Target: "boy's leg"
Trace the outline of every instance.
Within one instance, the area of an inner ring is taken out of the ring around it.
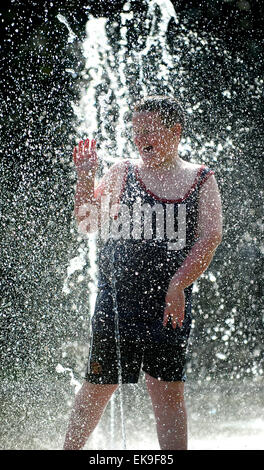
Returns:
[[[153,408],[156,420],[157,432],[161,450],[187,450],[187,416],[184,398],[184,382],[165,382],[156,379],[145,373],[147,388],[152,401]]]
[[[84,382],[76,397],[74,407],[70,419],[64,443],[64,450],[80,450],[85,444],[88,438],[98,423],[108,402],[118,385],[114,384],[99,385],[86,382]]]

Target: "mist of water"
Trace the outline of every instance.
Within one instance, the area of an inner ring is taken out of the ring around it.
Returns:
[[[180,22],[170,0],[155,0],[143,3],[146,7],[144,11],[136,12],[129,1],[124,4],[120,17],[116,20],[89,16],[86,27],[86,38],[81,46],[86,65],[82,73],[80,101],[71,103],[76,115],[76,142],[83,137],[97,139],[100,164],[98,176],[102,176],[111,164],[122,158],[138,159],[131,137],[131,104],[141,96],[151,93],[165,93],[175,95],[182,100],[189,118],[179,151],[182,157],[188,161],[205,163],[218,171],[217,177],[220,186],[224,191],[223,204],[229,223],[226,227],[226,240],[215,259],[214,264],[195,285],[194,321],[190,345],[186,391],[190,434],[189,447],[193,449],[259,449],[263,447],[264,423],[260,413],[263,408],[263,370],[260,359],[262,353],[256,325],[252,320],[263,315],[254,295],[250,290],[253,301],[250,305],[252,330],[246,331],[244,327],[245,319],[241,314],[247,306],[243,292],[253,284],[254,270],[264,246],[258,246],[257,241],[262,228],[260,207],[255,202],[261,185],[260,176],[245,160],[243,169],[236,155],[242,155],[236,144],[250,128],[233,121],[229,103],[243,81],[238,72],[226,83],[212,84],[226,104],[227,113],[224,119],[213,100],[207,102],[206,85],[203,90],[196,81],[198,76],[207,75],[220,54],[227,74],[234,60],[219,37],[212,38],[189,30]],[[82,383],[82,372],[85,367],[84,358],[88,353],[88,344],[84,346],[76,342],[64,344],[62,356],[49,380],[44,384],[41,377],[18,391],[7,382],[3,384],[4,391],[2,416],[11,424],[1,447],[21,449],[61,449],[69,414],[74,398]],[[153,413],[142,375],[138,385],[129,385],[112,397],[101,422],[87,444],[87,449],[158,449]],[[97,243],[96,234],[84,239],[77,235],[80,246],[77,254],[69,262],[62,289],[66,304],[79,311],[85,310],[84,301],[89,304],[89,311],[92,316],[96,295],[97,273]],[[86,299],[74,299],[73,282],[81,283],[86,275],[88,279]],[[67,27],[69,43],[74,43],[76,36],[66,17],[60,14],[57,20]],[[24,401],[26,413],[23,408],[15,412],[14,405],[19,399]],[[202,53],[208,54],[208,64],[200,71]],[[236,233],[240,224],[248,228],[239,239]],[[176,29],[173,46],[169,40],[171,25]],[[69,357],[75,357],[78,368],[69,365]],[[231,250],[233,238],[237,240],[237,252]],[[243,68],[242,58],[237,57],[236,65]],[[247,349],[242,348],[250,343],[254,346],[250,348],[251,360]],[[74,69],[67,69],[67,73],[76,74]],[[75,178],[74,167],[71,161],[72,174]],[[221,122],[221,129],[217,129],[217,122]],[[239,300],[234,304],[232,297]]]
[[[111,33],[116,26],[108,23],[107,19],[90,17],[87,23],[87,38],[83,44],[87,73],[89,78],[87,84],[83,89],[81,101],[75,108],[80,123],[76,133],[81,137],[97,138],[99,142],[99,157],[101,161],[101,171],[104,172],[112,162],[119,158],[137,158],[131,139],[131,125],[129,119],[131,115],[131,100],[150,93],[158,93],[162,90],[169,94],[176,94],[185,96],[186,90],[183,78],[187,72],[181,62],[181,57],[171,53],[167,39],[168,24],[173,20],[179,27],[178,41],[190,47],[194,44],[198,47],[206,47],[208,43],[207,39],[185,29],[179,22],[171,2],[162,0],[149,2],[144,25],[149,31],[145,41],[139,35],[137,39],[142,47],[128,49],[128,23],[134,18],[128,1],[124,6],[120,18],[120,37],[117,49],[111,41]],[[205,141],[197,150],[197,144],[189,137],[184,138],[180,147],[181,155],[192,161],[208,161],[208,153],[213,149],[208,162],[214,164],[227,151],[231,156],[235,150],[231,133],[228,138],[223,140],[216,145],[214,141]],[[218,332],[221,329],[222,345],[216,353],[216,359],[224,361],[228,356],[227,351],[235,326],[234,316],[231,311],[229,317],[225,320],[226,328],[216,326],[208,332],[213,340],[217,338]],[[93,280],[96,284],[96,237],[89,241],[88,253]],[[116,399],[112,397],[111,406],[111,436],[115,431],[115,427],[120,419],[116,409],[117,404]],[[205,275],[213,287],[217,296],[218,285],[216,276],[210,270]],[[191,119],[193,114],[199,112],[200,102],[186,107]],[[155,438],[148,439],[150,427],[143,431],[146,448],[151,448],[151,442],[155,442]],[[214,446],[215,442],[193,439],[193,446]],[[121,425],[124,426],[123,395],[120,393]],[[98,430],[93,438],[96,446],[100,435],[101,446],[105,445],[104,439]],[[224,97],[230,98],[232,92],[227,89],[222,91]],[[194,291],[199,297],[199,283],[195,283]],[[213,407],[209,412],[213,418],[218,412]],[[136,76],[134,86],[131,77],[131,68]],[[232,448],[232,441],[223,445]],[[126,446],[123,433],[123,448]],[[261,421],[259,423],[262,433],[263,431]],[[216,48],[219,41],[215,38]],[[177,87],[174,83],[177,75]]]

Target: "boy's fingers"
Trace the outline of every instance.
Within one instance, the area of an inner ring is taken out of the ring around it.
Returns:
[[[179,319],[173,312],[171,308],[171,306],[167,306],[164,311],[163,324],[163,326],[166,326],[168,322],[169,317],[171,317],[171,321],[173,329],[174,329],[177,327],[177,323],[181,328],[183,321],[183,319]]]
[[[78,145],[79,156],[82,156],[83,152],[83,141],[81,140]]]
[[[182,320],[178,320],[179,327],[181,328],[182,326],[183,321]]]
[[[168,321],[168,319],[170,315],[169,310],[168,312],[168,307],[166,307],[164,313],[163,322],[163,326],[166,326]]]
[[[84,150],[87,151],[89,150],[89,139],[86,139],[84,143]]]
[[[96,162],[97,160],[97,155],[95,150],[96,144],[96,143],[95,139],[89,140],[91,139],[87,139],[83,140],[80,140],[78,144],[73,149],[73,158],[75,165],[80,166],[82,163],[86,164],[88,160],[92,162]]]

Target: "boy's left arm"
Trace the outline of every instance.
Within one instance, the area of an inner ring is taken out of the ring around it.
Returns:
[[[163,325],[166,326],[169,317],[171,317],[173,329],[177,327],[177,323],[181,328],[184,317],[185,307],[185,302],[184,289],[193,283],[208,267],[214,255],[217,246],[221,243],[222,237],[222,210],[221,197],[215,177],[211,175],[200,189],[198,217],[198,239],[191,249],[187,257],[181,266],[177,271],[171,280],[169,286],[166,296],[166,307],[164,313],[164,318]]]

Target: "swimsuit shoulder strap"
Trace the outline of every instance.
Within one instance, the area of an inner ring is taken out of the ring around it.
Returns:
[[[127,160],[126,162],[125,160],[126,165],[125,180],[125,185],[130,184],[128,183],[132,183],[134,184],[136,180],[135,174],[135,170],[134,165],[131,161]]]
[[[199,189],[209,177],[211,175],[215,173],[214,170],[203,164],[198,171],[197,178],[197,185]]]
[[[123,181],[121,191],[119,198],[120,200],[125,190],[130,183],[132,179],[134,174],[134,170],[133,165],[129,160],[127,160],[123,163],[125,163],[125,167],[123,177]]]

